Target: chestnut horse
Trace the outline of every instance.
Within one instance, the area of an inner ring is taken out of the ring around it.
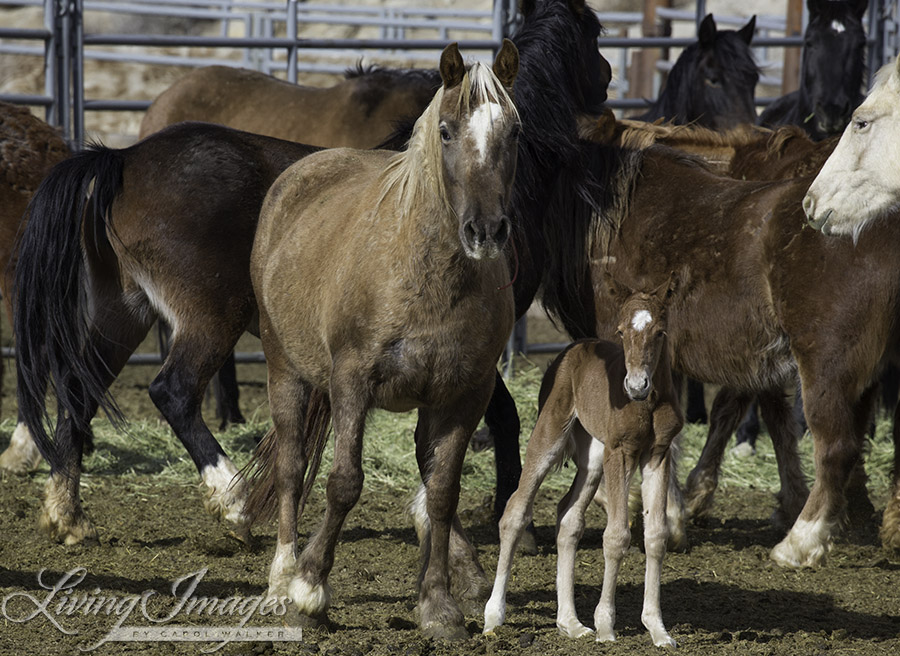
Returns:
[[[159,316],[174,329],[174,338],[162,368],[150,386],[151,397],[191,456],[207,488],[207,509],[232,523],[239,538],[247,535],[248,519],[244,512],[245,488],[242,480],[233,480],[237,470],[203,422],[200,405],[208,382],[225,360],[256,312],[249,276],[249,259],[259,211],[269,186],[288,165],[318,149],[209,124],[183,122],[122,150],[92,146],[55,166],[33,196],[19,249],[15,320],[19,411],[51,469],[40,523],[56,538],[69,544],[96,539],[96,530],[81,508],[79,492],[82,453],[90,438],[90,421],[100,406],[113,418],[121,417],[107,389]],[[44,400],[47,389],[54,389],[60,406],[54,440],[48,435]]]
[[[779,427],[781,449],[793,450],[797,432],[783,398],[783,386],[799,373],[808,424],[816,445],[816,480],[804,505],[800,489],[781,490],[781,513],[789,519],[798,502],[804,506],[788,535],[771,553],[776,562],[791,566],[815,565],[823,559],[850,501],[851,518],[859,520],[872,513],[859,463],[876,377],[900,341],[894,319],[900,306],[896,273],[900,264],[900,226],[887,222],[874,223],[855,246],[850,240],[829,240],[806,226],[800,205],[810,179],[768,182],[738,181],[714,175],[696,158],[658,146],[631,152],[598,145],[595,166],[610,176],[596,225],[589,231],[592,247],[582,266],[590,266],[592,279],[597,281],[607,267],[618,280],[640,279],[648,284],[662,284],[671,270],[680,271],[683,291],[669,313],[669,337],[673,352],[673,367],[702,381],[722,384],[724,397],[713,414],[720,431],[729,436],[754,395],[771,398],[772,418],[762,414],[771,428]],[[579,311],[595,318],[601,336],[613,334],[616,305],[600,289],[591,308],[582,307],[583,295],[554,299],[560,312],[572,315]],[[894,498],[886,509],[882,532],[885,545],[897,545],[899,499]]]
[[[386,140],[393,132],[398,121],[417,118],[433,97],[441,82],[437,71],[421,69],[357,68],[348,72],[347,79],[331,87],[323,88],[297,85],[256,71],[222,66],[211,66],[193,70],[164,91],[149,107],[141,123],[140,136],[144,137],[168,125],[187,120],[211,122],[277,138],[324,147],[374,148]]]
[[[563,635],[576,638],[595,633],[580,623],[575,609],[574,578],[576,548],[584,529],[584,514],[605,478],[608,520],[603,540],[605,569],[601,599],[595,612],[596,641],[615,641],[615,585],[621,562],[629,546],[628,493],[632,477],[640,464],[645,518],[644,534],[646,558],[645,592],[642,620],[656,646],[675,646],[662,621],[660,606],[660,572],[667,538],[666,505],[672,453],[670,446],[683,425],[679,396],[673,384],[666,335],[668,301],[677,289],[677,276],[651,292],[634,292],[609,279],[610,292],[621,305],[618,328],[621,344],[598,339],[575,342],[553,361],[544,377],[539,396],[539,416],[528,445],[520,486],[509,501],[500,524],[500,552],[492,595],[485,608],[484,633],[490,633],[505,620],[505,599],[515,546],[531,516],[537,490],[549,470],[571,456],[578,467],[571,488],[559,504],[557,525],[558,581],[557,627]]]
[[[493,389],[497,363],[513,325],[513,298],[503,250],[512,230],[507,211],[515,172],[519,118],[509,94],[518,69],[518,52],[506,39],[491,70],[478,62],[466,68],[455,43],[443,50],[439,67],[443,85],[415,125],[408,149],[400,154],[334,148],[306,158],[286,170],[272,186],[263,205],[251,259],[251,277],[259,306],[261,339],[266,356],[273,427],[257,454],[261,482],[250,501],[277,498],[279,524],[276,551],[269,575],[269,595],[288,596],[301,616],[319,618],[331,602],[328,580],[342,523],[360,496],[363,480],[361,457],[366,414],[377,407],[399,412],[417,409],[416,454],[426,492],[431,534],[423,541],[424,562],[419,591],[419,623],[426,635],[451,638],[467,637],[462,613],[448,590],[451,534],[460,525],[456,514],[463,457]],[[298,509],[304,505],[328,431],[311,429],[309,419],[329,410],[334,414],[334,463],[328,477],[325,516],[301,554],[297,555]],[[470,561],[477,564],[474,550],[468,545]]]
[[[35,116],[26,108],[0,102],[0,272],[0,288],[8,321],[13,324],[13,290],[16,266],[15,243],[21,228],[21,222],[27,206],[41,181],[53,166],[70,154],[69,146],[56,130]],[[0,456],[0,469],[18,473],[24,473],[35,469],[41,461],[41,456],[25,425],[20,420],[13,433],[9,446]]]

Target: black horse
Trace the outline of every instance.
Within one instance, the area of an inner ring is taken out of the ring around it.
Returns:
[[[770,105],[760,117],[759,124],[765,126],[796,125],[802,127],[813,139],[818,140],[841,133],[849,122],[852,112],[862,101],[862,95],[866,38],[861,20],[868,6],[868,0],[807,0],[809,21],[805,31],[799,89],[783,96]]]
[[[728,129],[742,123],[754,123],[756,119],[754,100],[755,87],[759,79],[759,71],[749,46],[754,35],[756,16],[752,17],[746,25],[739,30],[718,30],[712,14],[708,14],[699,26],[698,40],[683,51],[670,71],[658,98],[645,113],[634,118],[651,121],[661,118],[680,124],[694,123],[713,129]]]

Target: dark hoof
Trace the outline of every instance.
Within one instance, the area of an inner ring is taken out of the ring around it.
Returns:
[[[446,625],[434,623],[422,627],[422,632],[427,638],[454,641],[465,640],[470,637],[469,633],[465,627],[461,625]]]
[[[472,437],[470,443],[472,451],[477,453],[494,447],[494,438],[489,429],[486,427],[475,432]]]
[[[284,625],[290,627],[296,627],[306,629],[324,629],[330,632],[333,628],[333,624],[329,619],[326,612],[315,616],[310,616],[299,612],[293,603],[287,603],[285,613],[282,619]]]
[[[521,535],[518,546],[518,551],[523,554],[531,556],[534,556],[538,554],[538,550],[534,526],[533,523],[528,525]]]

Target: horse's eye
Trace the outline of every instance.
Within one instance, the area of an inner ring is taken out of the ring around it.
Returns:
[[[620,338],[620,339],[624,337],[624,335],[623,330],[619,329],[616,332],[617,337]]]
[[[440,128],[440,135],[443,142],[447,143],[451,140],[451,136],[449,131],[446,126],[442,125]]]
[[[705,79],[705,85],[715,88],[719,88],[721,86],[720,81],[718,77],[710,77]]]
[[[854,119],[854,126],[857,132],[865,131],[869,126],[870,122],[864,119]]]

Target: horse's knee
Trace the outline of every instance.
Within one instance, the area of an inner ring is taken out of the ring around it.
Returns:
[[[329,475],[326,487],[326,494],[329,505],[341,512],[349,512],[359,499],[363,488],[364,474],[360,468],[335,470]]]

